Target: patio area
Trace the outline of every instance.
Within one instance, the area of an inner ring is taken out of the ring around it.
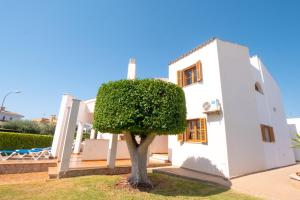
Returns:
[[[127,159],[117,159],[115,164],[115,168],[111,169],[108,168],[108,164],[106,160],[102,160],[86,161],[82,160],[82,154],[72,154],[69,165],[69,169],[65,176],[66,177],[71,177],[84,175],[105,174],[120,174],[129,173],[131,168],[131,161]],[[43,172],[49,172],[49,178],[57,178],[58,171],[57,166],[58,162],[56,159],[34,160],[19,160],[10,160],[0,161],[0,174],[16,174],[20,173]],[[150,159],[148,167],[155,167],[170,166],[171,164],[167,162],[163,162],[159,160]]]

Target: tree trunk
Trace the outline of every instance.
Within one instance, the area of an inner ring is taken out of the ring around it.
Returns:
[[[128,180],[129,183],[134,186],[151,186],[152,188],[152,184],[147,175],[147,160],[148,148],[155,136],[154,134],[149,134],[146,138],[142,139],[141,140],[139,144],[135,139],[134,135],[130,134],[131,133],[127,133],[123,135],[125,135],[125,139],[127,143],[128,148],[130,155],[132,165],[131,174]]]

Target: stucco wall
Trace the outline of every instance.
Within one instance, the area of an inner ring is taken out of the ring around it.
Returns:
[[[258,119],[259,125],[264,124],[273,127],[275,138],[275,143],[263,142],[264,153],[265,157],[265,166],[267,169],[272,168],[293,164],[295,160],[294,158],[293,151],[291,148],[291,142],[290,138],[288,134],[289,130],[286,122],[286,118],[281,95],[280,89],[277,84],[258,57],[254,55],[251,60],[254,83],[258,81],[261,85],[263,90],[263,94],[255,92],[257,108]]]
[[[215,115],[207,117],[207,132],[208,142],[207,144],[182,142],[182,144],[177,141],[177,136],[169,136],[169,158],[174,166],[180,166],[186,168],[227,177],[229,176],[228,169],[226,142],[224,122],[223,115]],[[205,47],[169,66],[169,81],[177,84],[177,71],[190,66],[200,60],[202,64],[203,81],[202,82],[183,87],[185,93],[187,112],[187,119],[192,119],[206,117],[203,113],[202,106],[204,102],[217,98],[222,103],[222,96],[220,82],[218,57],[216,40]]]
[[[249,57],[248,48],[243,46],[223,41],[217,40],[221,79],[221,83],[223,98],[223,105],[225,124],[227,136],[227,148],[228,153],[230,177],[237,176],[265,169],[264,164],[264,159],[262,141],[260,134],[260,128],[258,125],[254,85],[252,75]]]
[[[15,120],[19,120],[23,118],[22,116],[19,116],[6,113],[0,113],[0,120],[2,120],[5,115],[5,121]]]

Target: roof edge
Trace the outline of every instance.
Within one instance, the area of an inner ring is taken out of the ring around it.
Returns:
[[[175,59],[169,62],[169,66],[184,58],[198,50],[204,47],[213,42],[217,39],[219,38],[213,37],[201,44],[191,50],[184,54],[183,54]]]

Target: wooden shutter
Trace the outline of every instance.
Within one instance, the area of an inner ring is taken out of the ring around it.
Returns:
[[[177,140],[181,142],[185,141],[184,140],[184,134],[182,133],[177,135]]]
[[[201,135],[200,140],[200,142],[205,143],[207,143],[207,131],[206,118],[200,118],[200,137]]]
[[[270,141],[271,142],[275,142],[275,138],[273,128],[271,127],[269,127]]]
[[[181,88],[183,85],[183,72],[181,71],[177,71],[177,83]]]
[[[266,134],[265,130],[265,126],[263,125],[261,125],[261,132],[263,141],[266,142],[267,138],[266,140],[266,135],[264,134]]]
[[[202,81],[202,68],[201,63],[199,60],[196,64],[197,78],[197,82],[198,82]]]

